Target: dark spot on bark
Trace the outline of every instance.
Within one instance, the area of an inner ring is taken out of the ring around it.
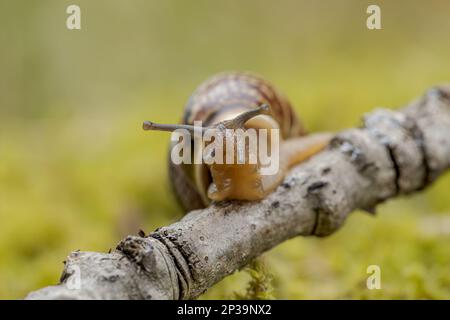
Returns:
[[[138,233],[139,236],[141,237],[145,237],[146,235],[144,231],[140,229]]]
[[[319,181],[312,183],[308,188],[307,190],[308,192],[309,193],[316,191],[328,185],[328,183],[323,181]]]
[[[280,205],[279,201],[274,201],[271,205],[272,208],[278,208]]]
[[[424,134],[419,126],[415,120],[411,118],[408,118],[410,124],[408,128],[410,133],[413,137],[421,153],[422,157],[422,161],[424,172],[423,180],[422,181],[421,186],[418,187],[417,191],[423,190],[430,181],[430,171],[431,173],[430,165],[428,162],[427,154],[427,150],[425,141]]]
[[[395,190],[395,194],[398,194],[400,191],[399,178],[400,180],[400,168],[397,162],[396,157],[394,151],[394,147],[388,146],[390,145],[385,145],[385,146],[387,149],[393,168],[395,174],[394,181]]]
[[[287,182],[285,182],[281,184],[282,187],[286,189],[290,189],[291,187],[291,185]]]
[[[119,276],[117,275],[112,275],[108,277],[106,276],[102,276],[102,278],[100,278],[104,281],[109,282],[116,282],[118,280]]]
[[[204,258],[205,262],[208,262],[209,258],[210,257],[206,256]]]
[[[322,174],[325,175],[331,172],[331,168],[329,167],[324,168],[322,170]]]
[[[204,241],[204,237],[202,236],[201,235],[199,239],[202,241]]]
[[[320,212],[320,208],[313,208],[313,212],[315,213],[314,222],[311,233],[313,235],[315,235],[319,224],[319,222],[320,216],[319,218]]]

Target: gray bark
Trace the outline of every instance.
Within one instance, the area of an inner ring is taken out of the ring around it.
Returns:
[[[205,209],[191,212],[175,223],[158,229],[146,237],[130,236],[120,242],[112,253],[72,252],[67,259],[60,284],[44,288],[29,294],[26,299],[191,299],[196,298],[217,282],[229,275],[266,251],[286,240],[298,236],[328,236],[342,226],[348,214],[359,208],[373,213],[376,205],[390,198],[420,191],[432,182],[450,166],[450,85],[433,87],[421,98],[399,111],[379,109],[365,116],[361,127],[347,130],[336,135],[328,148],[308,161],[295,167],[273,194],[258,202],[227,202],[215,204]],[[68,284],[73,283],[79,274],[80,289],[72,289]]]

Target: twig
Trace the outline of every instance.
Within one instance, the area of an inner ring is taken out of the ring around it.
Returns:
[[[450,167],[450,85],[431,88],[424,96],[398,112],[385,109],[378,109],[364,117],[362,127],[347,130],[337,134],[327,149],[308,161],[294,168],[275,192],[260,202],[227,202],[215,204],[205,209],[191,212],[174,224],[161,228],[146,237],[130,236],[120,242],[112,253],[72,252],[68,258],[59,285],[47,287],[28,294],[27,299],[194,299],[223,278],[249,263],[254,258],[284,241],[296,236],[327,236],[341,227],[348,214],[358,208],[373,213],[376,205],[390,198],[422,190]]]

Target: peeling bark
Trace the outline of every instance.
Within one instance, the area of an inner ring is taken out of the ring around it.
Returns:
[[[450,166],[450,85],[431,88],[425,95],[400,111],[378,109],[364,117],[362,127],[344,131],[336,135],[327,149],[308,161],[295,167],[273,194],[258,202],[225,202],[215,204],[205,209],[193,211],[174,224],[160,228],[147,236],[127,236],[112,253],[74,252],[68,257],[59,285],[47,287],[29,294],[26,299],[194,299],[220,280],[242,267],[266,251],[286,240],[296,236],[328,236],[341,227],[347,215],[358,208],[373,213],[377,204],[396,196],[408,194],[421,190],[431,183]],[[66,285],[78,275],[73,270],[79,270],[81,289],[71,289]]]

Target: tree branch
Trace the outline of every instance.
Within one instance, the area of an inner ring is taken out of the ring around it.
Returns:
[[[205,209],[191,212],[175,223],[158,229],[146,237],[130,236],[120,242],[112,253],[72,252],[68,258],[59,285],[47,287],[29,294],[26,299],[192,299],[199,296],[214,284],[268,250],[288,239],[297,236],[327,236],[341,227],[348,214],[356,209],[362,209],[373,213],[376,205],[390,198],[422,190],[450,167],[450,85],[431,88],[424,96],[398,112],[385,109],[378,109],[364,117],[362,127],[344,131],[336,135],[328,148],[310,160],[294,168],[273,194],[260,202],[226,202],[215,204]],[[80,289],[71,289],[78,278]]]

